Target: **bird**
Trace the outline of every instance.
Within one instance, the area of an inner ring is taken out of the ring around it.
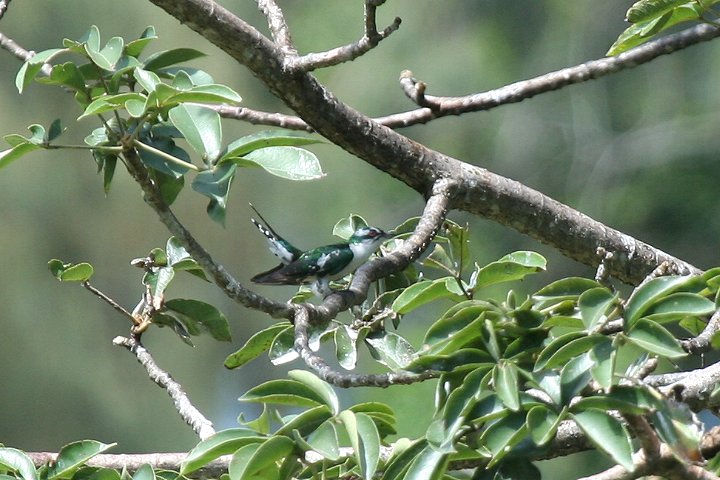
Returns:
[[[377,227],[365,226],[358,228],[346,242],[317,247],[303,252],[279,236],[253,207],[264,224],[252,218],[253,223],[266,238],[271,252],[281,260],[281,264],[267,271],[259,273],[251,278],[252,283],[274,285],[294,285],[311,284],[313,292],[319,296],[325,296],[333,291],[330,287],[330,281],[339,279],[353,272],[370,258],[380,247],[385,240],[394,236],[392,232],[387,232]]]

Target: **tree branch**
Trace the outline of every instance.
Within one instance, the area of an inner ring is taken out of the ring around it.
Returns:
[[[377,31],[376,18],[376,9],[383,4],[386,0],[364,0],[364,34],[357,42],[338,47],[324,52],[307,54],[300,57],[291,56],[286,59],[288,66],[291,70],[310,71],[320,68],[327,67],[351,61],[365,54],[375,47],[384,39],[398,29],[401,23],[401,19],[396,17],[393,22],[381,32]]]
[[[171,376],[157,365],[150,354],[139,341],[133,338],[118,336],[113,341],[114,345],[121,346],[126,348],[135,355],[137,359],[146,370],[151,380],[167,391],[168,395],[172,398],[175,408],[186,423],[191,426],[202,441],[215,433],[212,423],[202,415],[202,413],[193,406],[180,384],[173,380]]]
[[[274,41],[280,48],[287,57],[297,57],[298,54],[291,37],[288,26],[285,20],[284,15],[281,9],[274,0],[257,0],[258,7],[262,13],[266,16],[269,28]]]
[[[0,0],[0,19],[2,19],[8,8],[11,0]]]
[[[448,208],[457,208],[489,218],[557,248],[561,253],[582,263],[595,267],[600,262],[595,252],[600,245],[614,254],[614,261],[608,265],[613,277],[635,285],[662,261],[675,265],[680,271],[698,273],[698,269],[649,245],[606,226],[520,183],[429,149],[377,123],[341,102],[309,73],[288,73],[284,66],[285,56],[280,49],[250,25],[215,3],[204,0],[190,0],[180,3],[169,0],[151,0],[246,66],[316,131],[346,150],[405,183],[423,195],[428,195],[437,179],[444,178],[454,179],[458,183]],[[668,52],[718,35],[715,27],[701,26],[685,31],[676,46],[664,39],[639,47],[640,55],[633,50],[624,54],[622,63],[612,59],[600,61],[608,73],[633,66]],[[595,71],[579,70],[573,79],[575,83],[597,76]],[[567,84],[555,77],[550,84],[557,88]],[[480,158],[473,163],[484,163]]]
[[[543,93],[560,89],[569,85],[580,83],[605,76],[646,63],[656,58],[720,36],[720,28],[707,24],[702,24],[677,33],[659,38],[615,56],[603,58],[542,75],[531,79],[517,82],[490,91],[463,96],[433,96],[425,94],[425,84],[412,78],[412,72],[406,70],[401,74],[400,81],[403,90],[412,101],[422,107],[422,113],[416,112],[415,122],[424,123],[438,117],[492,109],[505,104],[516,103]]]

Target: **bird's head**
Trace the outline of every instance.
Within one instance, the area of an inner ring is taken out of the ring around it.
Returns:
[[[357,229],[349,239],[348,242],[352,245],[360,245],[378,247],[384,240],[393,236],[393,232],[386,232],[378,228],[369,226],[365,226]]]

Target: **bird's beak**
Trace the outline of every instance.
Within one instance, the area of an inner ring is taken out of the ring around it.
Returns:
[[[391,238],[397,236],[398,234],[396,230],[392,230],[384,232],[384,236],[387,238]]]

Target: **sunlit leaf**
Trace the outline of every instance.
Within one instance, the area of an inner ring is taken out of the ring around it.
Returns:
[[[285,458],[294,449],[294,442],[289,438],[282,436],[272,436],[262,443],[251,444],[241,447],[238,451],[234,453],[228,468],[229,478],[232,480],[249,480],[259,478],[268,478],[268,474],[262,472],[267,468],[273,466],[279,461]],[[279,467],[269,470],[272,472],[279,470]]]
[[[0,447],[0,466],[9,469],[17,474],[23,480],[36,480],[38,478],[34,464],[31,458],[26,454],[18,449],[5,447]]]
[[[206,465],[221,456],[233,453],[241,447],[245,445],[264,441],[265,437],[259,437],[255,431],[245,428],[234,428],[220,431],[196,445],[188,454],[181,464],[180,474],[186,475]]]
[[[286,329],[290,326],[288,322],[280,322],[253,334],[251,338],[238,350],[227,357],[224,362],[225,367],[231,369],[237,368],[256,358],[263,353],[269,350],[275,337],[282,331]]]
[[[214,161],[221,152],[222,132],[219,114],[215,111],[208,108],[196,105],[192,105],[180,104],[170,109],[168,113],[170,119],[173,124],[182,134],[195,151],[202,155],[207,161]]]
[[[314,390],[303,383],[295,380],[278,379],[266,382],[251,389],[240,397],[239,401],[258,403],[269,403],[283,405],[288,405],[302,407],[314,407],[320,405],[325,405],[326,399]]]
[[[393,370],[398,370],[402,369],[416,358],[416,354],[415,350],[409,342],[402,337],[392,332],[381,331],[374,332],[365,338],[366,343],[370,346],[374,357],[381,363]]]
[[[315,180],[325,176],[318,159],[312,152],[298,147],[265,147],[251,152],[240,158],[231,158],[227,161],[243,167],[257,166],[262,168],[270,174],[287,179],[297,181]]]
[[[335,416],[339,413],[339,401],[337,395],[331,385],[317,377],[316,375],[308,371],[302,370],[291,370],[287,375],[292,379],[301,382],[316,392],[321,397],[325,400],[325,406],[326,404]]]
[[[144,63],[145,70],[155,71],[165,67],[179,63],[189,61],[206,55],[205,54],[197,50],[189,48],[176,48],[178,49],[167,50],[155,53],[147,57]]]
[[[54,464],[48,471],[48,479],[51,480],[61,478],[68,478],[91,458],[107,450],[116,444],[106,444],[92,440],[85,440],[83,441],[74,442],[64,446],[60,451]]]
[[[634,325],[627,334],[628,341],[652,353],[671,358],[680,358],[687,354],[678,341],[667,329],[655,322],[641,318],[636,321]]]

